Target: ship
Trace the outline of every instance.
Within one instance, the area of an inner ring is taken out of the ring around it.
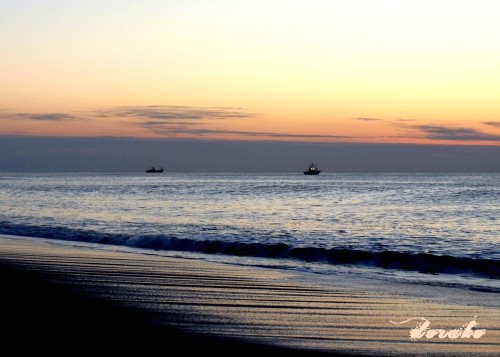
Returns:
[[[318,169],[317,164],[313,163],[310,163],[308,168],[303,172],[305,176],[306,175],[317,175],[322,171]]]
[[[162,168],[157,168],[153,166],[150,169],[146,170],[146,173],[161,173],[165,170]]]

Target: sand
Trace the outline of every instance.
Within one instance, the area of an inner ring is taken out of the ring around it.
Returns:
[[[182,348],[187,354],[202,350],[231,355],[244,351],[256,354],[267,352],[283,355],[318,354],[397,356],[415,355],[436,356],[491,356],[500,354],[500,309],[465,303],[440,303],[373,290],[365,286],[339,283],[334,287],[316,282],[308,283],[290,273],[277,270],[137,253],[108,246],[94,248],[42,239],[0,236],[0,265],[3,283],[2,296],[3,322],[8,331],[1,342],[16,347],[19,352],[50,351],[64,352],[63,342],[70,343],[73,349],[113,352],[160,350],[162,355],[175,348]],[[416,328],[417,320],[396,326],[389,321],[398,322],[415,317],[424,317],[431,322],[430,328],[457,329],[474,320],[480,324],[475,329],[485,329],[486,333],[479,338],[428,338],[410,339],[410,329]]]

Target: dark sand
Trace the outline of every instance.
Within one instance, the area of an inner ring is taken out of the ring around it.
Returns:
[[[244,351],[254,354],[271,352],[275,355],[361,355],[492,356],[500,354],[500,309],[463,304],[436,303],[373,292],[362,287],[342,286],[335,287],[302,283],[282,272],[266,269],[251,268],[186,259],[141,254],[111,249],[93,249],[82,246],[72,246],[48,240],[0,236],[0,270],[2,278],[2,320],[3,324],[2,345],[4,349],[14,348],[15,354],[45,352],[70,355],[78,351],[86,353],[130,353],[176,355],[174,348],[192,354],[210,351],[219,355],[237,355]],[[409,340],[409,330],[416,324],[392,325],[388,320],[399,321],[423,315],[432,322],[431,328],[460,328],[475,317],[487,333],[479,339],[455,339]]]

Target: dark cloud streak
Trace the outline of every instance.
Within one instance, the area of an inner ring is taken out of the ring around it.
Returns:
[[[490,121],[486,122],[482,122],[482,124],[495,127],[499,127],[500,129],[500,122],[494,121]]]
[[[82,120],[81,118],[71,114],[65,113],[36,113],[14,112],[8,112],[4,111],[0,116],[1,119],[18,119],[22,120],[43,121],[69,121]]]
[[[469,128],[454,128],[442,126],[432,125],[421,125],[417,126],[411,126],[424,134],[426,138],[434,140],[473,141],[500,141],[500,135],[488,134],[475,129]]]
[[[249,118],[257,116],[258,114],[245,111],[241,108],[221,107],[196,107],[184,106],[162,105],[155,105],[151,106],[126,106],[99,110],[94,112],[100,117],[123,117],[147,120],[165,121],[165,122],[181,120],[203,120],[226,119],[234,119]]]
[[[158,121],[145,121],[141,123],[140,124],[140,125],[146,128],[151,129],[155,129],[155,127],[160,126],[166,127],[173,126],[180,126],[178,125],[187,126],[198,125],[201,123],[189,122],[180,122],[176,121],[171,123],[170,122]]]
[[[353,118],[353,119],[361,121],[380,121],[384,120],[380,118],[364,117],[356,117],[358,118]]]
[[[183,123],[183,125],[177,125],[181,123],[170,124],[172,123],[151,122],[147,122],[142,125],[149,130],[153,131],[155,134],[164,135],[180,134],[185,135],[203,136],[208,135],[238,135],[248,137],[267,137],[278,138],[323,139],[351,139],[354,137],[348,136],[325,135],[317,134],[297,134],[287,133],[265,132],[257,132],[243,131],[219,129],[209,129],[188,127],[190,123]]]

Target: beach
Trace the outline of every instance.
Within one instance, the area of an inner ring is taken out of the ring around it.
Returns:
[[[8,331],[4,341],[24,351],[63,351],[61,339],[82,349],[106,349],[110,351],[150,350],[182,346],[186,352],[207,348],[222,354],[233,354],[244,349],[257,353],[265,351],[286,355],[315,354],[361,355],[492,356],[500,352],[500,311],[499,307],[475,306],[469,298],[462,303],[433,302],[422,298],[403,297],[389,292],[374,291],[368,286],[356,286],[340,283],[333,287],[316,281],[309,283],[297,273],[272,269],[217,263],[194,259],[186,259],[122,250],[103,245],[72,244],[46,239],[2,235],[0,239],[0,262],[5,289],[2,293],[3,319]],[[418,321],[397,325],[390,322],[399,322],[416,317],[425,317],[431,324],[430,329],[460,329],[474,319],[479,325],[474,328],[487,331],[477,339],[472,336],[454,339],[434,337],[410,339],[410,329],[415,329]]]

